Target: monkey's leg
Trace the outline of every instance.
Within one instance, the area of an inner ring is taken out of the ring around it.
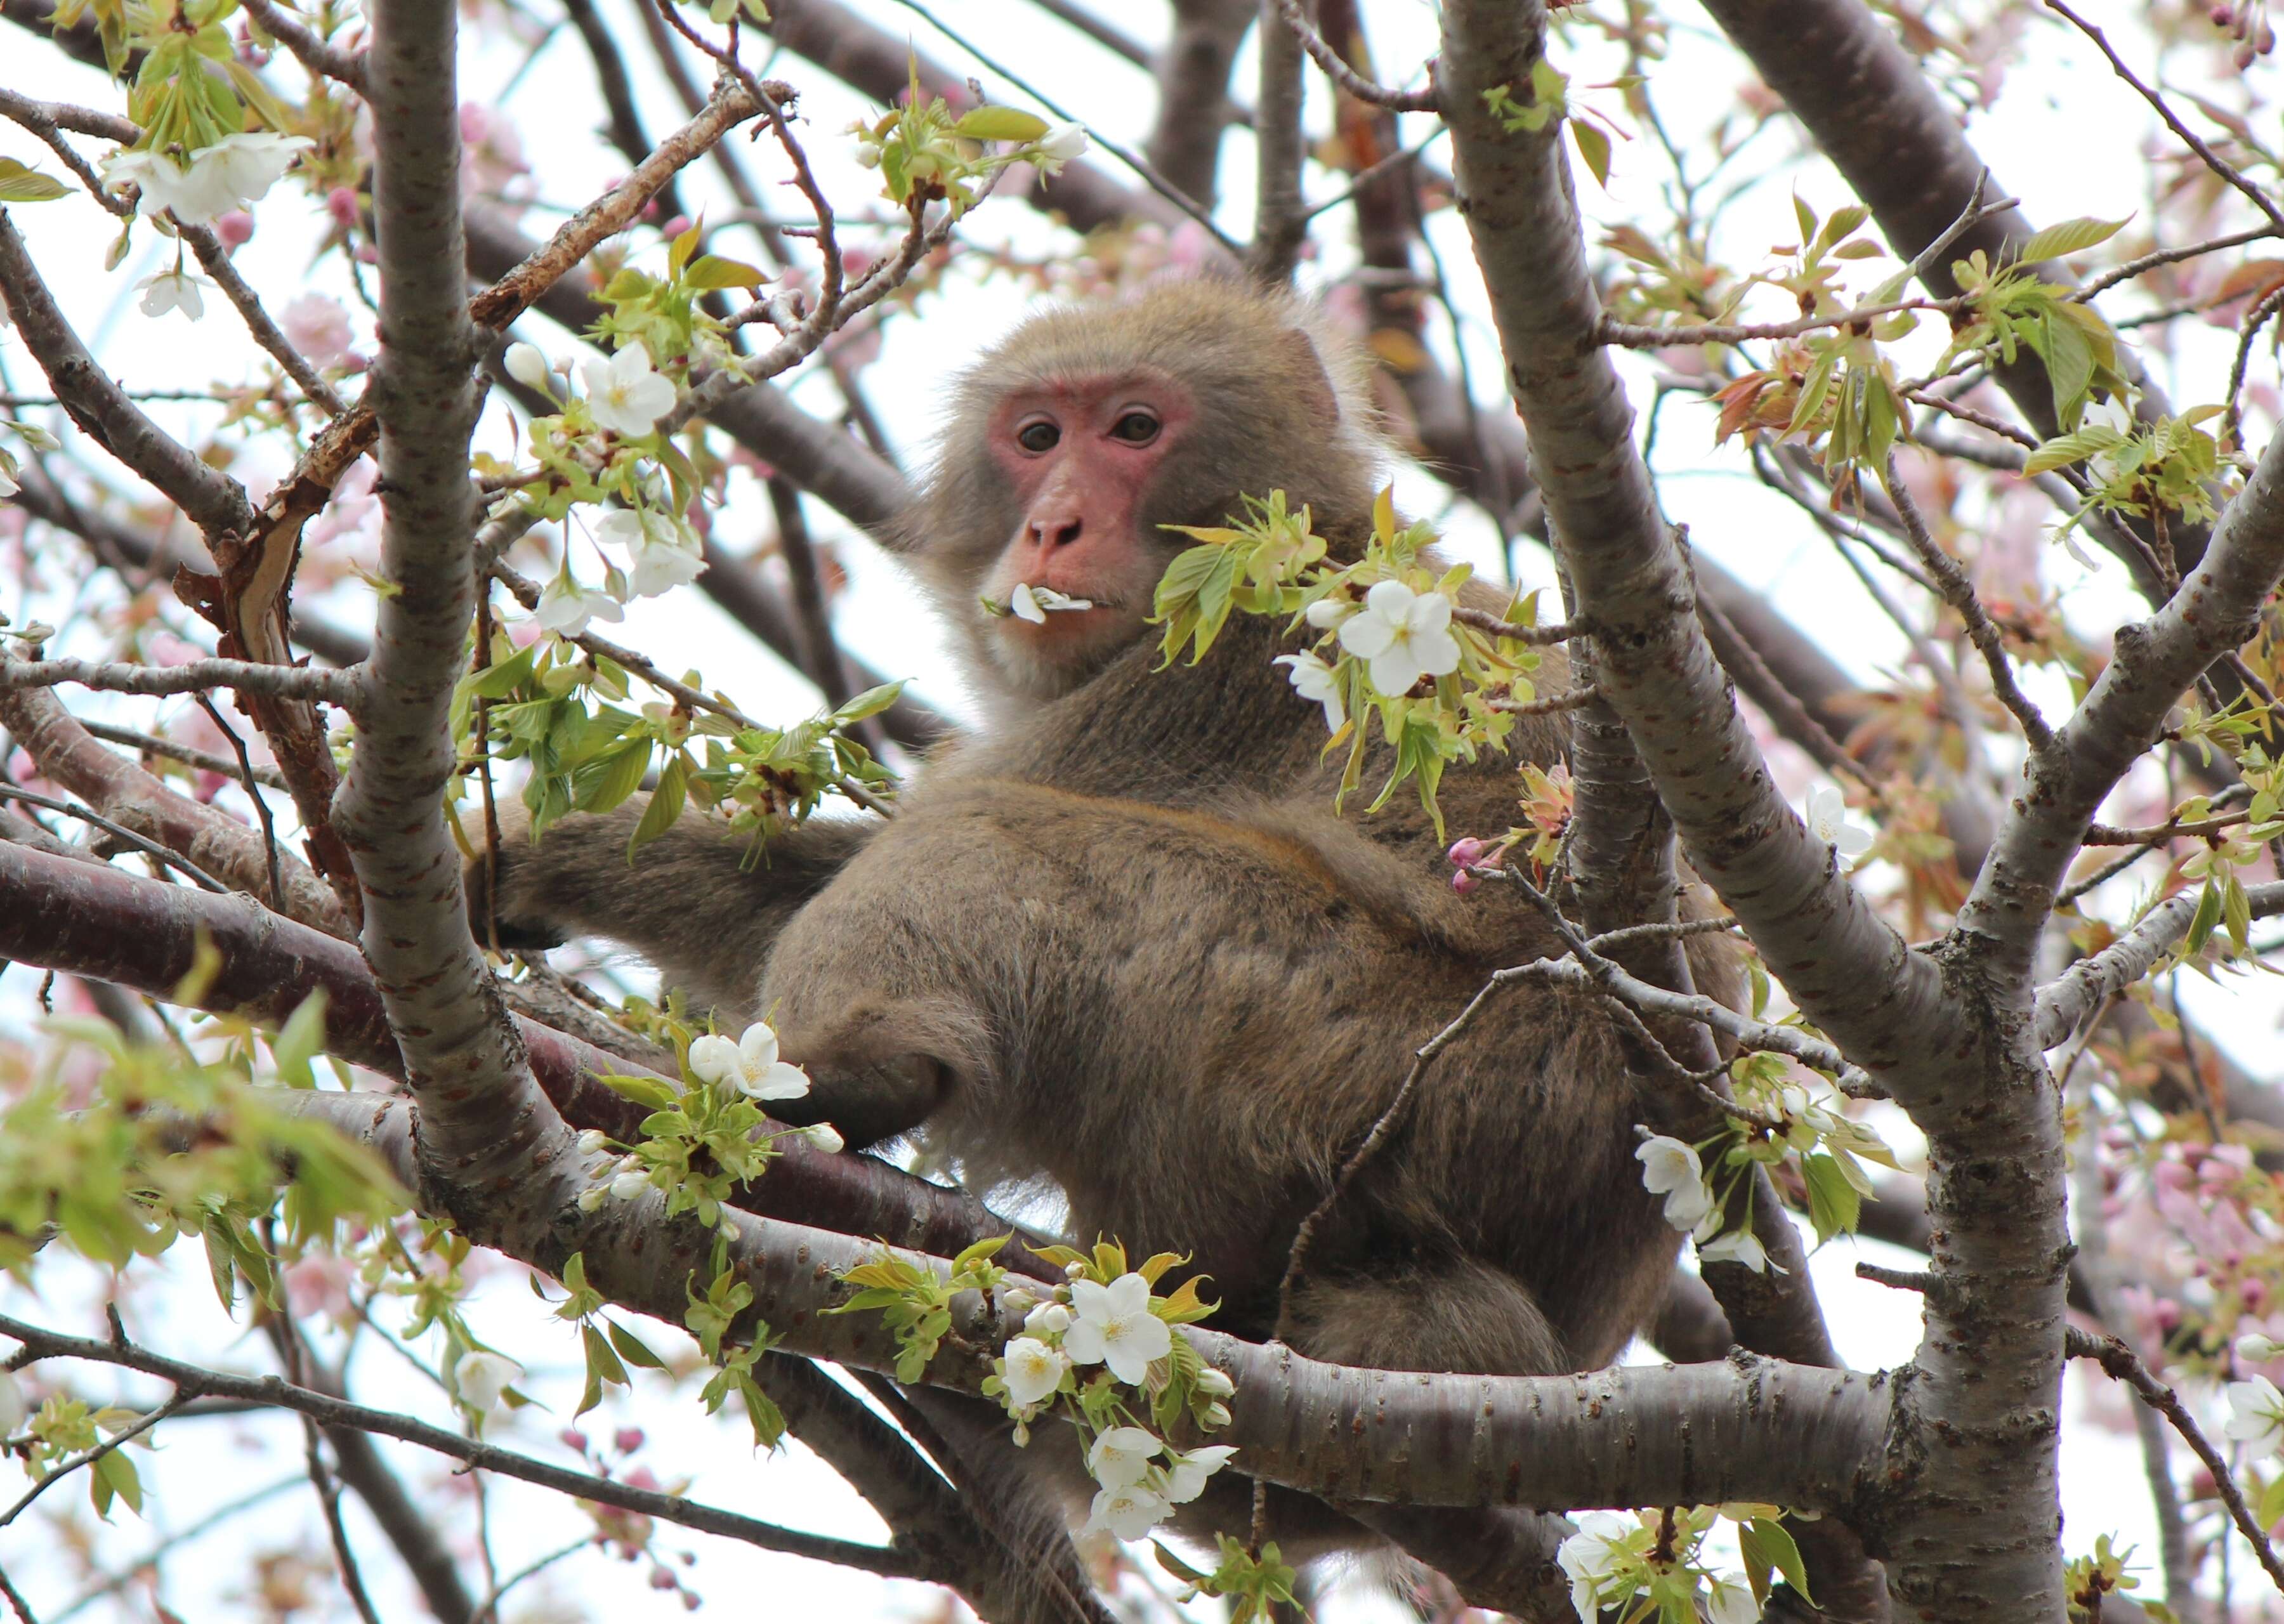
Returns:
[[[501,948],[550,948],[577,933],[600,936],[631,948],[660,967],[669,985],[688,988],[698,1013],[715,1008],[742,1018],[752,1008],[762,966],[774,939],[798,910],[818,893],[881,826],[876,820],[817,818],[770,841],[749,864],[750,840],[723,833],[719,824],[692,808],[667,833],[629,855],[628,843],[647,805],[647,796],[637,796],[606,816],[574,815],[549,827],[536,844],[528,837],[528,817],[520,806],[502,809],[502,839],[490,882],[493,920],[487,920],[487,880],[481,860],[469,864],[465,878],[472,923],[480,945],[490,945],[494,923]]]

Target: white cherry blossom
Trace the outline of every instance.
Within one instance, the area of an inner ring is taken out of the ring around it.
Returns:
[[[1095,1495],[1083,1533],[1107,1532],[1123,1542],[1141,1539],[1171,1513],[1168,1501],[1138,1484],[1114,1488],[1105,1488]]]
[[[195,322],[204,316],[201,288],[213,285],[205,279],[191,275],[178,264],[173,270],[147,277],[137,285],[144,295],[138,305],[145,316],[157,317],[177,309]]]
[[[137,212],[147,216],[169,209],[184,225],[202,225],[259,200],[291,166],[297,153],[315,144],[309,138],[262,132],[237,134],[189,154],[186,161],[148,150],[129,150],[113,154],[100,165],[105,179],[114,184],[131,182],[139,188]]]
[[[1164,1497],[1173,1503],[1187,1503],[1200,1496],[1208,1479],[1221,1469],[1237,1451],[1235,1446],[1209,1446],[1174,1455],[1165,1475]]]
[[[631,440],[652,434],[659,419],[673,409],[677,394],[672,382],[656,372],[646,346],[637,340],[617,351],[607,362],[588,360],[582,366],[591,413],[598,426]]]
[[[1417,593],[1399,581],[1382,581],[1370,589],[1361,612],[1340,624],[1339,641],[1349,652],[1366,660],[1372,683],[1381,694],[1393,697],[1406,693],[1423,675],[1440,676],[1458,669],[1460,647],[1449,629],[1452,605],[1450,598],[1438,592]]]
[[[1667,1223],[1684,1233],[1693,1232],[1714,1208],[1714,1197],[1705,1182],[1701,1162],[1694,1147],[1675,1138],[1660,1135],[1643,1143],[1634,1153],[1643,1167],[1643,1184],[1651,1193],[1664,1196],[1663,1212]]]
[[[1847,821],[1844,794],[1835,786],[1825,785],[1811,788],[1803,808],[1803,817],[1811,833],[1834,849],[1842,870],[1850,870],[1873,843],[1871,832]]]
[[[1036,1338],[1025,1336],[1013,1339],[1005,1346],[1003,1378],[1010,1398],[1018,1407],[1028,1407],[1040,1403],[1055,1393],[1069,1363],[1063,1353]]]
[[[669,514],[650,509],[616,509],[606,514],[596,528],[598,540],[629,550],[629,589],[637,597],[653,597],[695,579],[706,567],[700,542],[685,525]]]
[[[1313,652],[1305,652],[1277,658],[1272,663],[1288,668],[1288,680],[1301,698],[1322,706],[1328,731],[1336,733],[1346,720],[1343,696],[1333,668]]]
[[[2232,1412],[2225,1428],[2226,1437],[2249,1445],[2253,1456],[2265,1456],[2284,1444],[2284,1396],[2266,1378],[2257,1376],[2227,1384],[2225,1391]]]
[[[1079,158],[1088,150],[1090,143],[1089,134],[1083,126],[1075,121],[1053,125],[1036,143],[1042,158],[1056,168]]]
[[[1748,1227],[1723,1232],[1714,1238],[1699,1240],[1697,1249],[1700,1264],[1723,1261],[1738,1263],[1756,1273],[1765,1273],[1770,1266],[1763,1244]],[[1716,1213],[1709,1216],[1708,1223],[1718,1222],[1722,1214]]]
[[[1015,617],[1035,624],[1044,624],[1048,613],[1084,611],[1095,606],[1092,600],[1072,597],[1052,589],[1018,582],[1011,593],[1007,608]]]
[[[1617,1515],[1603,1511],[1589,1511],[1577,1518],[1578,1531],[1562,1541],[1556,1552],[1556,1564],[1569,1581],[1574,1608],[1584,1624],[1599,1624],[1598,1599],[1601,1588],[1631,1555],[1624,1542],[1631,1525]]]
[[[737,1041],[712,1035],[698,1038],[690,1044],[689,1062],[692,1072],[706,1083],[731,1085],[750,1098],[762,1101],[797,1098],[808,1094],[811,1081],[803,1070],[778,1059],[778,1037],[766,1023],[757,1022],[748,1027]]]
[[[1088,1464],[1091,1474],[1105,1488],[1118,1488],[1141,1482],[1153,1461],[1163,1447],[1162,1441],[1149,1432],[1136,1426],[1126,1425],[1108,1428],[1097,1437],[1089,1453]]]
[[[502,1355],[473,1349],[461,1356],[453,1368],[454,1383],[462,1403],[479,1415],[490,1410],[499,1403],[504,1394],[522,1373],[522,1366]]]
[[[1167,1323],[1150,1311],[1150,1285],[1139,1274],[1129,1272],[1107,1285],[1091,1280],[1076,1279],[1071,1286],[1074,1323],[1064,1336],[1063,1349],[1076,1364],[1105,1363],[1116,1379],[1132,1386],[1143,1382],[1149,1362],[1169,1355],[1172,1338]]]
[[[544,588],[533,619],[541,629],[565,636],[577,636],[593,619],[617,623],[624,619],[624,608],[606,589],[583,587],[566,566]]]
[[[1762,1611],[1743,1575],[1733,1574],[1709,1581],[1706,1609],[1709,1624],[1756,1624],[1762,1615]]]

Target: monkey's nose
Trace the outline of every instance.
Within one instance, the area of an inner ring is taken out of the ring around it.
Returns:
[[[1074,518],[1050,524],[1034,522],[1029,526],[1030,540],[1043,551],[1050,551],[1078,541],[1083,531],[1083,519]]]

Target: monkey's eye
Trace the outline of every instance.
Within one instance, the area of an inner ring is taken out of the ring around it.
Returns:
[[[1138,446],[1149,443],[1160,432],[1161,423],[1155,416],[1146,411],[1132,410],[1123,415],[1112,428],[1114,437],[1126,443]]]
[[[1019,430],[1016,437],[1019,444],[1026,450],[1035,454],[1042,454],[1054,448],[1060,441],[1060,430],[1052,422],[1042,420],[1028,424]]]

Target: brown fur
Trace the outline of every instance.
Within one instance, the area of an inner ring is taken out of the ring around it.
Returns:
[[[1190,282],[1113,308],[1051,314],[1021,329],[968,378],[917,520],[916,563],[998,704],[988,733],[937,755],[885,828],[817,823],[772,848],[770,868],[750,875],[693,818],[626,866],[624,818],[583,820],[503,854],[502,906],[517,934],[588,930],[634,943],[732,1019],[765,1010],[817,1081],[811,1105],[856,1139],[918,1128],[974,1183],[1045,1179],[1066,1194],[1077,1236],[1190,1253],[1224,1303],[1216,1325],[1265,1337],[1295,1229],[1392,1097],[1417,1047],[1451,1019],[1494,970],[1560,950],[1535,911],[1499,885],[1455,895],[1439,840],[1407,786],[1381,815],[1334,816],[1321,717],[1271,665],[1282,625],[1237,616],[1202,665],[1158,671],[1154,633],[1143,634],[1057,699],[1009,694],[974,589],[1022,519],[977,439],[994,391],[1012,377],[1082,375],[1141,359],[1178,374],[1210,410],[1149,494],[1154,522],[1209,525],[1273,486],[1310,504],[1337,548],[1359,546],[1379,472],[1352,367],[1284,301]],[[1638,1177],[1632,1089],[1611,1022],[1592,1002],[1521,986],[1499,994],[1425,1075],[1410,1113],[1320,1238],[1295,1307],[1299,1347],[1321,1358],[1387,1367],[1545,1374],[1612,1359],[1654,1305],[1678,1245]],[[1514,758],[1451,769],[1440,795],[1452,832],[1497,832],[1515,819]],[[1538,719],[1517,729],[1516,757],[1549,764],[1563,751],[1560,722]],[[1152,578],[1187,541],[1149,532]],[[1710,992],[1728,989],[1717,945],[1697,955]]]

